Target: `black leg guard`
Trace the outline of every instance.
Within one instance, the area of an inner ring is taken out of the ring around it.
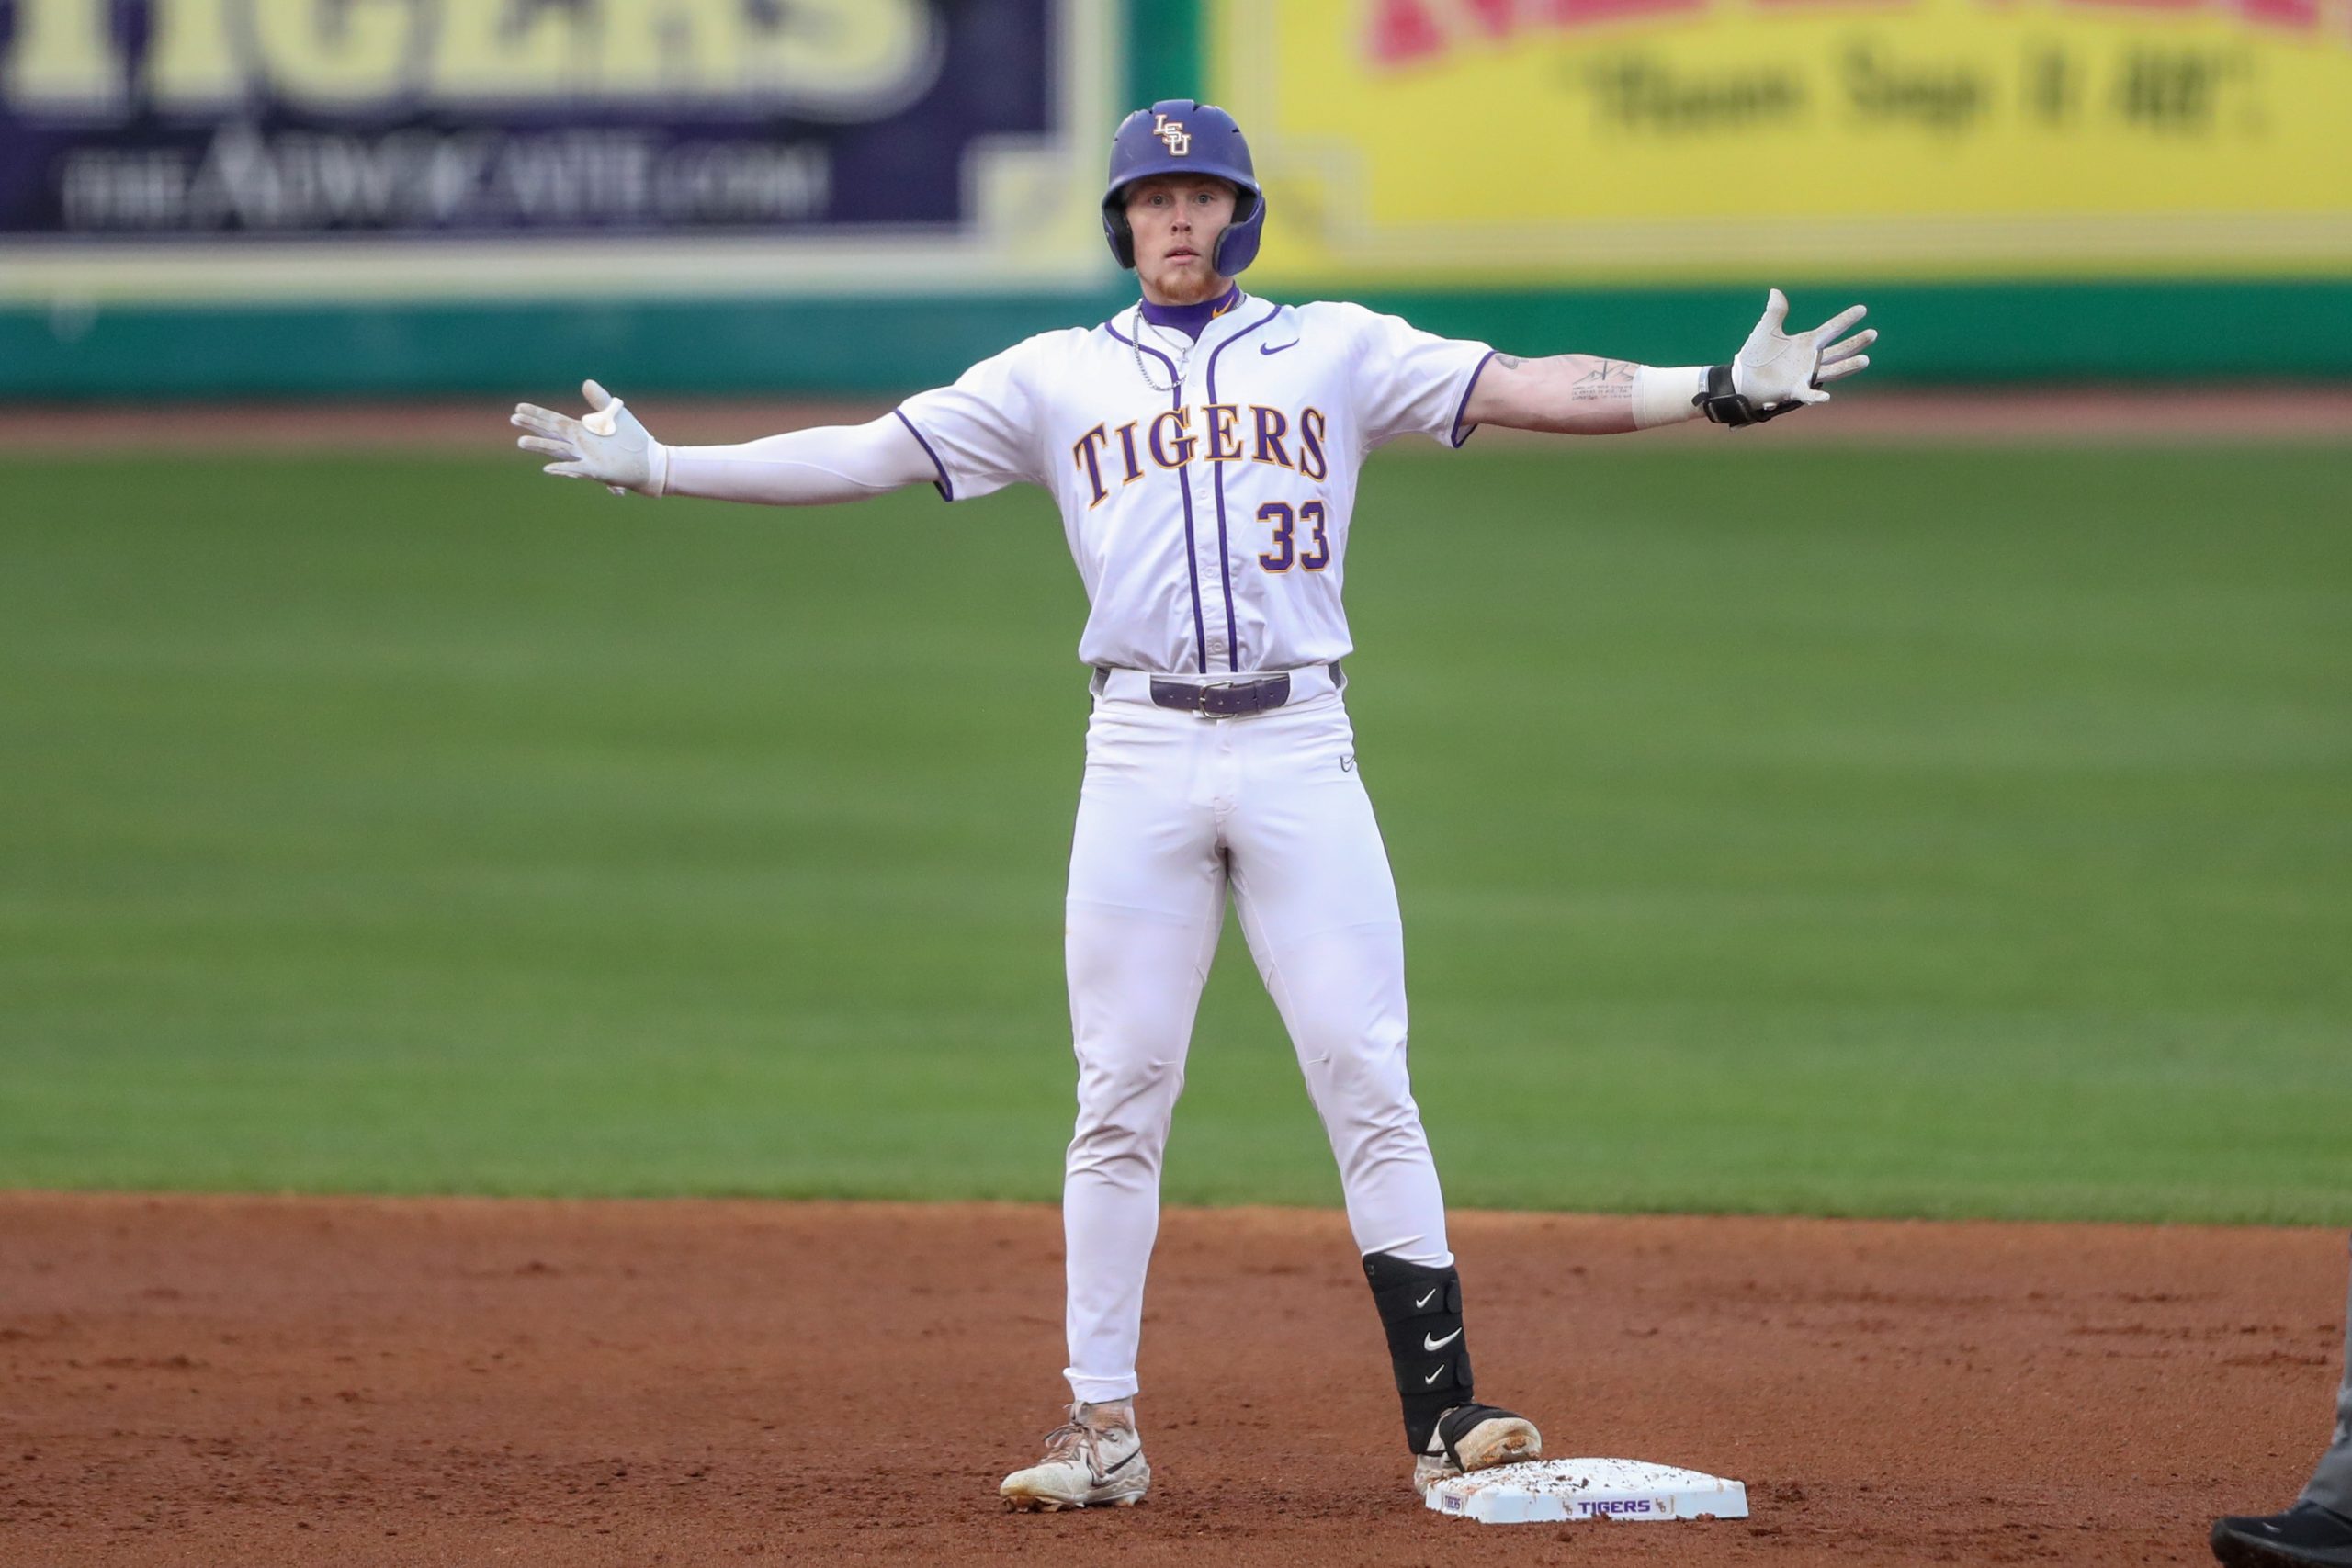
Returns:
[[[1417,1455],[1427,1451],[1440,1415],[1450,1407],[1474,1403],[1472,1371],[1464,1331],[1461,1288],[1456,1269],[1413,1265],[1384,1252],[1364,1256],[1363,1266],[1385,1332],[1401,1403],[1408,1449]]]

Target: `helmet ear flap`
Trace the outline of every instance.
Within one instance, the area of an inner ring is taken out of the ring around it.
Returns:
[[[1136,265],[1133,231],[1125,211],[1124,205],[1116,199],[1120,193],[1114,191],[1112,199],[1106,199],[1102,209],[1103,230],[1110,250],[1119,266],[1132,271]]]
[[[1238,192],[1239,201],[1247,209],[1238,203],[1236,217],[1219,236],[1212,261],[1216,272],[1224,277],[1237,276],[1251,264],[1257,254],[1262,234],[1266,205],[1261,194],[1245,189]]]

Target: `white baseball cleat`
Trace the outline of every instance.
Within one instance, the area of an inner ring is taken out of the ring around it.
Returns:
[[[1532,1422],[1511,1412],[1489,1405],[1473,1404],[1450,1408],[1440,1416],[1426,1451],[1416,1458],[1412,1484],[1416,1494],[1424,1494],[1436,1482],[1500,1465],[1539,1459],[1542,1453],[1542,1437]]]
[[[1080,1404],[1070,1406],[1070,1420],[1046,1436],[1044,1457],[1037,1464],[1008,1474],[999,1490],[1009,1506],[1016,1510],[1045,1511],[1097,1506],[1131,1506],[1144,1499],[1150,1479],[1129,1400],[1098,1404]]]

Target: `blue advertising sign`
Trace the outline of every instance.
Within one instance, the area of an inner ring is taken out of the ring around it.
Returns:
[[[86,257],[178,246],[183,256],[300,240],[314,262],[342,242],[491,240],[569,244],[695,236],[834,247],[831,267],[811,254],[816,272],[857,273],[861,245],[896,245],[895,266],[921,258],[987,279],[1054,270],[999,206],[1042,193],[1092,162],[1108,111],[1085,78],[1108,82],[1114,39],[1083,0],[0,0],[0,254],[40,255],[60,243]],[[962,254],[956,241],[1015,240]]]

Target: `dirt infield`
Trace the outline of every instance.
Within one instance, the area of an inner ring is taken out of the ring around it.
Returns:
[[[2352,443],[2352,384],[2222,386],[2188,392],[2116,387],[1861,389],[1840,395],[1833,409],[1771,425],[1771,440],[1836,445],[1906,441],[1959,444]],[[487,398],[461,402],[96,405],[0,405],[0,452],[51,453],[220,450],[252,452],[511,449],[514,433],[506,425],[507,401]],[[631,401],[665,441],[716,445],[811,425],[863,422],[888,412],[889,401],[718,400],[652,394]],[[1714,434],[1702,424],[1651,433],[1647,439],[1696,440]],[[569,389],[523,388],[515,395],[568,403]],[[1481,446],[1555,439],[1513,432],[1492,432]]]
[[[1428,1513],[1409,1495],[1379,1333],[1338,1214],[1266,1210],[1170,1213],[1152,1282],[1141,1406],[1157,1482],[1145,1507],[1091,1515],[1006,1516],[992,1488],[1057,1416],[1059,1224],[1052,1209],[816,1204],[145,1198],[0,1194],[0,1562],[30,1564],[957,1562],[1392,1564],[1490,1563],[2199,1563],[2214,1511],[2284,1506],[2324,1442],[2342,1325],[2344,1240],[2336,1232],[1467,1214],[1456,1223],[1485,1392],[1541,1416],[1553,1454],[1612,1454],[1685,1463],[1746,1479],[1755,1512],[1748,1521],[1484,1527]]]

